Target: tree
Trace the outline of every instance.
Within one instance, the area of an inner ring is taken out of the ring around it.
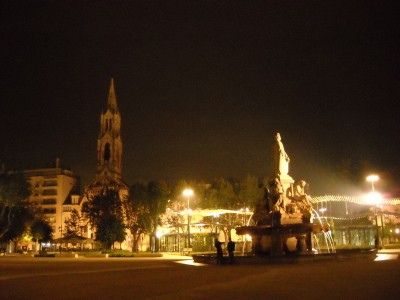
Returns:
[[[138,251],[138,243],[139,239],[142,235],[147,234],[147,229],[152,227],[150,225],[151,222],[149,213],[145,203],[147,203],[147,191],[146,184],[139,182],[132,185],[130,189],[128,201],[124,202],[124,206],[125,218],[127,222],[127,226],[133,236],[133,242],[132,251],[134,252]]]
[[[44,241],[49,241],[52,239],[53,231],[52,227],[47,223],[47,221],[42,218],[35,218],[31,224],[30,227],[30,233],[32,237],[36,242],[36,243]]]
[[[257,203],[263,196],[264,192],[262,188],[260,188],[259,180],[257,177],[253,177],[249,175],[247,175],[240,183],[239,195],[240,201],[242,205],[243,208],[248,208],[253,211]]]
[[[122,242],[125,238],[125,229],[122,203],[118,191],[106,189],[105,187],[102,193],[91,198],[82,206],[82,214],[84,219],[89,221],[90,224],[96,233],[96,239],[104,244],[108,250],[110,249],[114,242],[117,241]]]
[[[32,215],[26,201],[30,194],[30,186],[22,174],[18,173],[1,173],[0,176],[0,240],[8,242],[23,232],[25,228],[26,223],[30,220]]]
[[[78,211],[75,209],[74,208],[71,212],[70,218],[64,222],[65,226],[65,231],[64,236],[68,237],[74,235],[81,236],[81,226],[82,218]]]
[[[130,193],[129,200],[127,204],[128,206],[126,210],[130,215],[132,219],[128,219],[128,225],[134,237],[135,243],[136,243],[141,234],[145,233],[150,235],[150,247],[151,251],[155,251],[155,239],[157,227],[161,224],[161,220],[160,215],[165,213],[170,193],[167,184],[163,181],[151,181],[147,184],[141,183],[135,183],[130,189]],[[137,246],[137,244],[134,247],[135,251]]]
[[[205,191],[205,207],[213,208],[226,209],[230,209],[234,208],[236,203],[237,198],[234,192],[232,183],[228,181],[223,178],[219,178],[212,183],[210,188]]]
[[[28,208],[30,207],[21,206],[13,207],[12,211],[9,217],[9,221],[7,230],[3,231],[3,233],[0,239],[0,242],[5,242],[7,243],[16,239],[22,235],[29,228],[29,224],[33,221],[34,217],[33,211]]]
[[[115,241],[122,243],[125,239],[125,226],[122,219],[112,214],[104,214],[103,217],[99,219],[99,223],[97,224],[96,239],[107,245],[107,249],[111,249],[111,247]]]
[[[169,197],[169,192],[167,184],[163,181],[150,181],[147,187],[148,199],[147,205],[150,218],[151,222],[150,223],[150,230],[149,230],[152,234],[152,238],[150,243],[150,247],[152,251],[156,251],[155,246],[155,241],[157,226],[162,225],[160,221],[160,215],[165,213],[167,204]]]

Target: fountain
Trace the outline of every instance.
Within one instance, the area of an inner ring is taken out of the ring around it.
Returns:
[[[244,226],[236,228],[237,234],[242,235],[247,234],[251,236],[253,250],[256,256],[281,256],[291,254],[313,254],[316,252],[313,246],[316,242],[315,235],[319,234],[323,234],[330,254],[335,251],[329,233],[327,225],[322,223],[317,213],[315,224],[313,210],[309,197],[304,190],[306,183],[304,180],[299,180],[295,185],[295,180],[288,174],[290,158],[285,151],[279,132],[275,135],[274,152],[274,161],[273,179],[264,188],[265,192],[263,198],[256,207],[253,216],[254,226]]]

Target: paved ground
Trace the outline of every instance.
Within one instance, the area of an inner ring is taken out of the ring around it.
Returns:
[[[400,299],[400,259],[376,261],[362,259],[289,264],[235,265],[201,265],[191,264],[187,257],[172,256],[160,258],[35,258],[26,256],[0,257],[0,299],[130,299],[306,299]]]

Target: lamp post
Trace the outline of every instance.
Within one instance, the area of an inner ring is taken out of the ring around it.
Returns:
[[[190,212],[189,214],[190,206],[190,196],[194,195],[193,194],[193,190],[191,189],[186,189],[183,191],[183,195],[187,197],[187,211],[188,217],[187,215],[188,221],[187,227],[188,237],[188,248],[191,248],[190,237]]]
[[[371,182],[371,189],[372,191],[369,197],[370,199],[374,204],[375,205],[374,210],[375,220],[376,226],[376,230],[375,247],[378,248],[380,244],[380,238],[378,220],[377,209],[378,203],[380,199],[381,198],[379,194],[375,193],[374,184],[374,182],[379,180],[379,176],[375,175],[370,175],[366,177],[367,182],[368,181]],[[382,233],[383,231],[383,223],[382,225]]]
[[[371,182],[371,185],[372,191],[374,194],[374,182],[379,180],[379,176],[375,175],[368,175],[370,176],[366,177],[366,180],[370,182]]]

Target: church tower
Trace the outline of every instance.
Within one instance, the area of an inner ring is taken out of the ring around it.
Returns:
[[[121,127],[121,119],[116,98],[113,79],[111,79],[108,98],[107,107],[106,111],[101,114],[100,129],[97,146],[98,157],[97,158],[97,173],[99,173],[103,176],[109,176],[120,180],[122,168],[121,162],[122,152],[122,141],[120,133]]]
[[[117,103],[117,99],[114,86],[114,80],[111,79],[109,90],[107,105],[106,109],[101,113],[100,122],[100,129],[97,144],[97,170],[95,179],[92,181],[86,189],[86,194],[89,196],[93,196],[101,193],[104,189],[104,188],[116,190],[123,194],[126,194],[128,190],[128,186],[122,181],[122,148],[123,146],[120,131],[121,133],[121,118]]]

